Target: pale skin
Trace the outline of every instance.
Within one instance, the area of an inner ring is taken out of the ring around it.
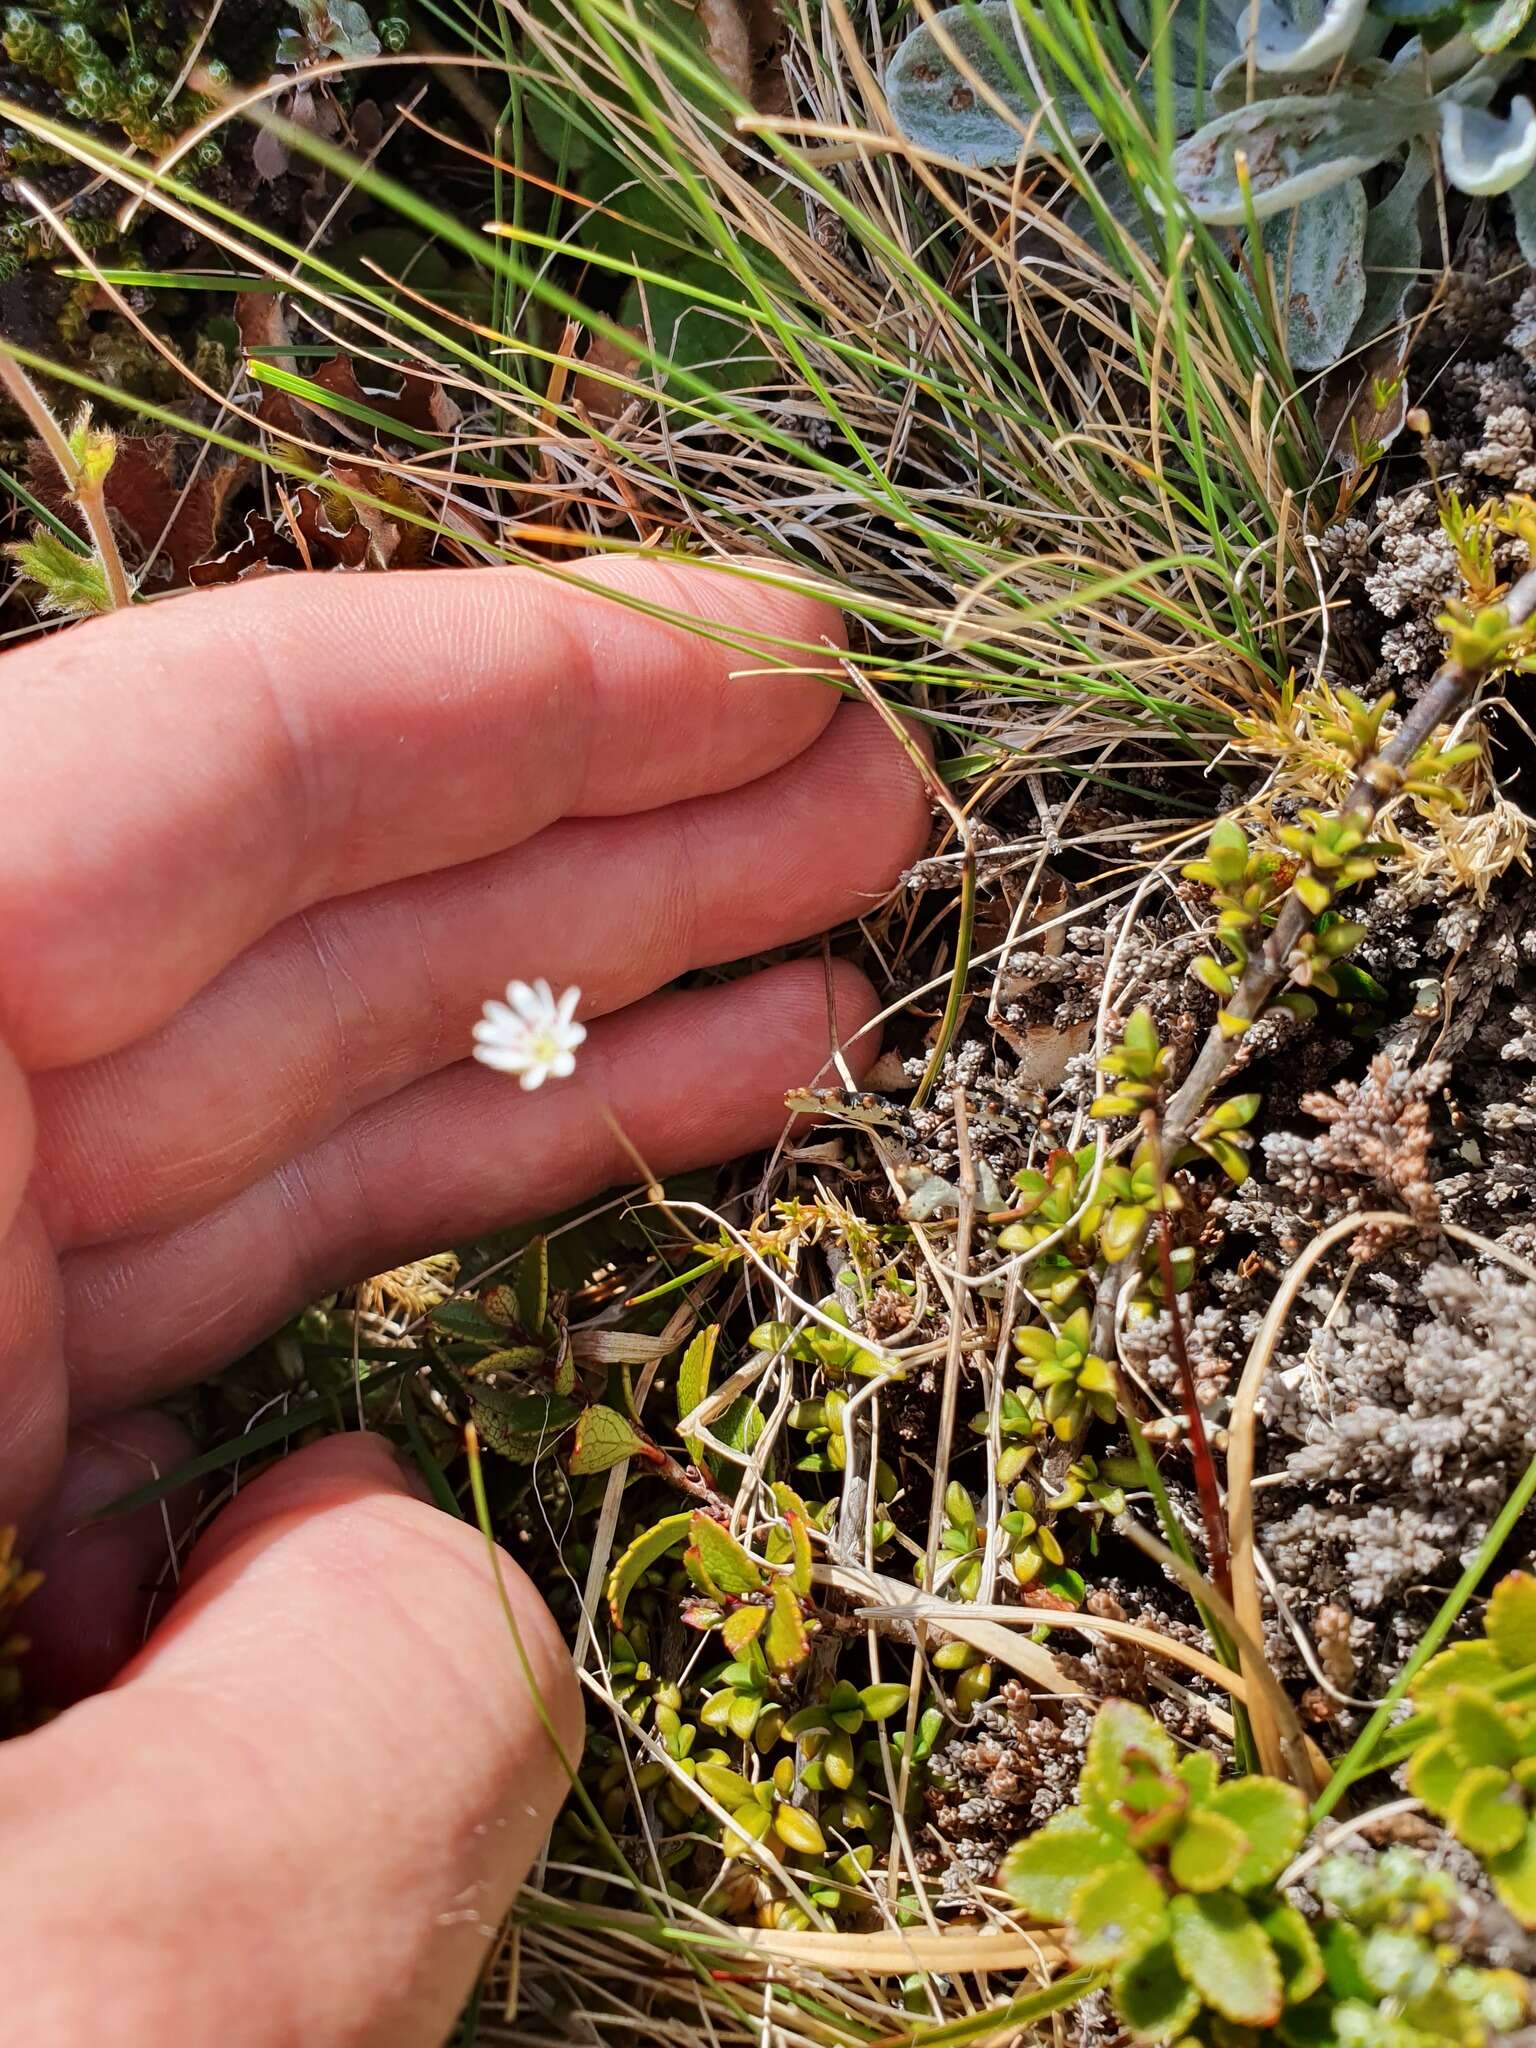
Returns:
[[[321,1291],[478,1231],[563,1208],[634,1174],[609,1116],[656,1174],[741,1154],[782,1129],[784,1092],[822,1074],[833,1037],[819,958],[684,992],[655,993],[682,972],[780,946],[868,910],[922,848],[929,814],[919,774],[876,717],[813,672],[752,676],[764,663],[532,571],[273,579],[143,607],[7,653],[0,669],[0,1524],[16,1521],[47,1582],[28,1609],[36,1684],[67,1710],[0,1750],[0,1984],[8,2038],[63,2048],[218,2041],[222,2048],[437,2048],[566,1789],[501,1615],[482,1539],[431,1507],[381,1438],[338,1437],[285,1457],[208,1524],[145,1640],[148,1586],[163,1573],[168,1539],[160,1511],[91,1524],[92,1511],[183,1459],[181,1432],[144,1404],[219,1367]],[[479,1004],[510,977],[580,983],[589,1034],[574,1077],[531,1094],[465,1058]],[[670,609],[832,648],[839,622],[806,599],[687,568],[631,560],[583,565],[582,576]],[[558,1630],[510,1558],[501,1566],[549,1714],[568,1753],[580,1752],[583,1707]],[[830,990],[855,1073],[875,1056],[874,991],[841,963]]]

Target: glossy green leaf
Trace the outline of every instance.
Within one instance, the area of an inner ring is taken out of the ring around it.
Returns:
[[[789,1577],[790,1588],[802,1599],[809,1596],[812,1588],[812,1551],[810,1542],[808,1510],[802,1498],[787,1484],[780,1482],[772,1487],[773,1497],[785,1521],[788,1534],[788,1555],[793,1567]]]
[[[1434,1704],[1453,1685],[1485,1688],[1504,1676],[1506,1668],[1498,1651],[1490,1641],[1469,1641],[1456,1644],[1431,1659],[1414,1679],[1410,1690],[1414,1705],[1423,1708]]]
[[[857,1694],[866,1719],[877,1722],[884,1721],[905,1707],[910,1692],[907,1684],[888,1682],[868,1685]]]

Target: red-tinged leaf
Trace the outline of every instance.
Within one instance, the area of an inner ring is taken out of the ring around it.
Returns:
[[[724,1526],[702,1511],[694,1511],[689,1520],[689,1546],[684,1560],[691,1578],[701,1591],[712,1597],[739,1596],[762,1589],[765,1582],[760,1567],[743,1546]]]
[[[808,1654],[809,1640],[805,1619],[798,1599],[788,1584],[781,1580],[774,1587],[772,1609],[763,1639],[764,1653],[771,1670],[778,1674],[788,1672],[800,1664]]]
[[[788,1485],[781,1482],[773,1486],[773,1496],[784,1517],[788,1532],[789,1554],[793,1567],[789,1580],[790,1588],[801,1598],[809,1596],[812,1586],[812,1554],[809,1536],[809,1521],[804,1501]]]
[[[769,1618],[769,1609],[762,1606],[745,1606],[735,1610],[726,1618],[722,1632],[722,1639],[727,1650],[734,1656],[738,1654],[762,1632]]]
[[[646,1571],[662,1557],[682,1543],[688,1534],[690,1518],[688,1513],[682,1512],[665,1518],[636,1537],[616,1561],[608,1579],[607,1596],[614,1628],[623,1629],[626,1601]]]

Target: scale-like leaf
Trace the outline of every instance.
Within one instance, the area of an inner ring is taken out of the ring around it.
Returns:
[[[645,1572],[663,1556],[681,1544],[689,1536],[691,1516],[685,1511],[667,1517],[637,1536],[616,1561],[608,1579],[607,1596],[614,1628],[623,1628],[626,1601]]]
[[[583,1410],[576,1423],[575,1438],[569,1460],[569,1470],[573,1476],[588,1476],[606,1471],[625,1460],[644,1444],[645,1439],[632,1423],[617,1410],[597,1403]]]
[[[1032,153],[1058,147],[1057,126],[1080,144],[1098,137],[1100,124],[1079,96],[1056,90],[1043,108],[1018,44],[1023,19],[1010,0],[976,0],[943,10],[913,30],[891,56],[884,83],[891,114],[901,133],[924,148],[976,167],[1013,162],[1029,144]],[[987,101],[977,82],[1015,115],[1012,121]]]

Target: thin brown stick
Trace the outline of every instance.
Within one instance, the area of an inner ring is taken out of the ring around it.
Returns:
[[[1382,750],[1362,765],[1334,816],[1369,825],[1399,790],[1412,757],[1436,729],[1462,711],[1486,672],[1447,658]],[[1292,888],[1264,945],[1253,955],[1225,1009],[1229,1015],[1252,1023],[1290,970],[1293,951],[1314,916]],[[1241,1033],[1229,1034],[1214,1024],[1189,1073],[1169,1102],[1162,1126],[1166,1157],[1175,1157],[1190,1135],[1237,1054]],[[1120,1290],[1141,1256],[1145,1228],[1137,1242],[1101,1280],[1094,1311],[1093,1348],[1107,1357],[1114,1342],[1116,1304]],[[1533,568],[1517,581],[1502,604],[1511,625],[1521,625],[1536,615],[1536,572]]]

